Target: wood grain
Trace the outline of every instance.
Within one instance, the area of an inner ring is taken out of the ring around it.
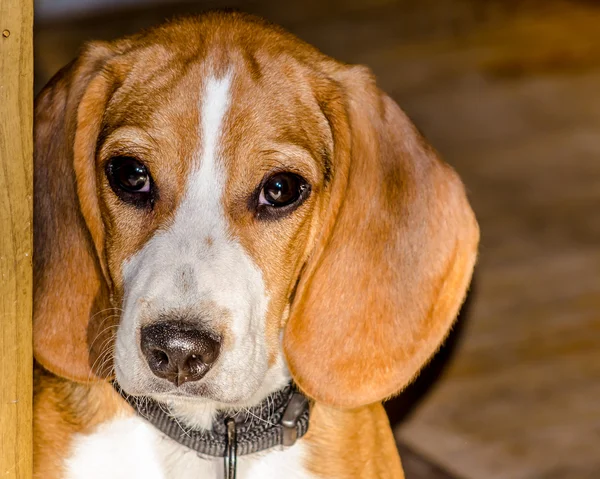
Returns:
[[[32,311],[32,167],[33,63],[32,38],[33,2],[29,0],[0,0],[0,359],[0,476],[4,479],[30,479],[32,472],[32,437],[31,433],[32,379],[31,315]]]

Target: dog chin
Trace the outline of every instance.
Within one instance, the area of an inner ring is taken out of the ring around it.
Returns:
[[[218,410],[246,408],[256,406],[271,394],[285,387],[291,379],[286,369],[272,368],[259,382],[252,384],[247,383],[242,386],[238,384],[227,384],[228,387],[224,387],[215,381],[209,381],[186,385],[163,393],[149,395],[158,401],[171,404],[183,404],[187,406],[200,405],[204,406],[209,403],[215,404]]]
[[[164,392],[150,392],[146,395],[159,402],[167,404],[184,404],[190,406],[198,405],[217,404],[218,409],[225,409],[239,407],[247,407],[253,400],[255,393],[249,394],[229,394],[209,384],[200,383],[187,388],[185,386]]]
[[[272,393],[284,387],[289,382],[290,376],[279,370],[277,374],[267,374],[257,390],[249,395],[230,394],[208,384],[201,384],[195,385],[194,394],[178,390],[169,393],[149,394],[151,398],[167,406],[171,414],[183,424],[196,429],[210,429],[216,414],[220,411],[227,411],[234,414],[238,411],[256,406]]]
[[[196,383],[187,383],[176,387],[165,381],[132,381],[116,367],[116,380],[125,393],[138,397],[147,397],[164,404],[184,404],[188,407],[196,405],[203,406],[210,403],[217,405],[218,409],[242,408],[255,406],[272,393],[286,386],[291,379],[286,367],[272,367],[261,380],[255,384],[246,383],[241,388],[239,384],[226,384],[230,387],[224,387],[215,381],[200,381]]]

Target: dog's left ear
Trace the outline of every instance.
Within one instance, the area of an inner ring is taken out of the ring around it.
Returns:
[[[96,145],[105,105],[113,85],[104,66],[116,53],[108,44],[96,43],[87,46],[77,59],[57,74],[38,96],[35,106],[34,237],[34,283],[33,346],[36,360],[52,373],[83,382],[105,372],[93,369],[104,361],[97,361],[108,342],[102,335],[112,331],[107,322],[107,310],[110,306],[108,274],[104,263],[104,229],[98,205],[95,161]]]
[[[284,336],[284,350],[293,378],[307,394],[318,401],[337,407],[354,407],[379,401],[397,393],[411,381],[443,341],[464,299],[475,263],[479,234],[478,226],[458,175],[438,158],[395,102],[377,88],[371,74],[361,67],[345,67],[336,73],[342,92],[337,99],[323,106],[334,136],[333,180],[329,211],[324,226],[324,232],[303,273],[294,298]]]

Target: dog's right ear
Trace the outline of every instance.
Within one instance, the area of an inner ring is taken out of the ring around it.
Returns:
[[[439,158],[395,102],[378,88],[371,73],[364,68],[343,66],[335,72],[340,94],[334,101],[324,102],[334,137],[333,182],[329,214],[319,243],[308,262],[295,294],[284,336],[284,349],[290,372],[301,389],[316,401],[338,408],[354,408],[380,401],[397,393],[413,380],[421,368],[434,354],[449,330],[465,297],[477,255],[479,228],[459,176]],[[338,106],[341,99],[345,107]]]
[[[36,360],[53,373],[75,380],[86,381],[91,377],[90,347],[96,338],[96,331],[90,336],[89,319],[97,312],[110,306],[106,271],[103,266],[103,226],[97,207],[94,172],[82,184],[80,169],[94,164],[95,147],[105,105],[110,93],[110,86],[104,70],[107,61],[116,54],[109,44],[95,43],[87,46],[77,59],[57,73],[36,99],[34,123],[34,307],[33,311],[34,353]]]

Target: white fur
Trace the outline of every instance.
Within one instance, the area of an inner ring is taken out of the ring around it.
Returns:
[[[66,463],[66,479],[223,479],[223,458],[201,458],[194,452],[165,437],[159,432],[140,418],[134,417],[120,418],[100,426],[96,432],[87,436],[79,435],[74,438],[73,453]],[[280,451],[276,450],[238,458],[237,479],[309,479],[314,478],[305,468],[305,446],[301,440],[293,446]]]
[[[268,301],[261,270],[255,264],[237,239],[231,234],[223,207],[223,193],[227,180],[223,162],[221,145],[230,99],[230,88],[233,78],[233,71],[220,78],[210,77],[205,84],[199,108],[201,144],[198,149],[197,168],[192,170],[182,199],[169,227],[156,233],[139,252],[123,264],[124,292],[123,312],[117,335],[115,358],[116,377],[123,389],[130,394],[149,396],[168,404],[173,412],[186,424],[209,428],[215,409],[254,406],[270,393],[284,386],[290,378],[280,352],[274,366],[269,369],[267,345],[265,339],[265,317]],[[223,347],[216,363],[202,380],[184,384],[177,388],[167,381],[154,376],[147,365],[139,347],[139,331],[142,320],[147,323],[157,319],[160,314],[191,316],[199,325],[228,332],[223,344],[231,344],[229,348]]]

